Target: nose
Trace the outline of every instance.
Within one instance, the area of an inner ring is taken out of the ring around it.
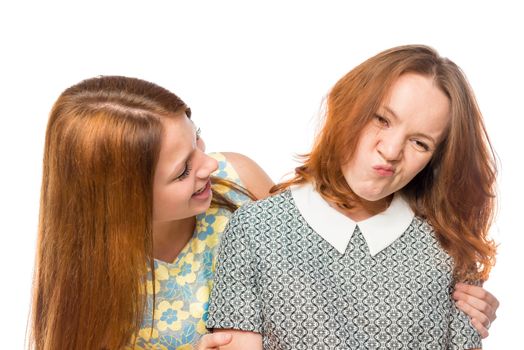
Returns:
[[[217,160],[209,156],[202,151],[199,150],[201,158],[200,165],[198,168],[196,172],[196,176],[201,179],[206,179],[218,168],[218,164]]]
[[[384,133],[380,139],[377,145],[377,150],[384,160],[391,162],[397,161],[401,159],[403,151],[404,146],[404,142],[403,138],[393,134],[389,133]]]

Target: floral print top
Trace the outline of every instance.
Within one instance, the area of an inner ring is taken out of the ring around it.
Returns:
[[[192,349],[201,336],[208,333],[205,325],[208,315],[208,303],[215,267],[216,252],[220,237],[232,213],[224,208],[211,207],[204,213],[197,216],[194,234],[182,251],[172,263],[154,260],[156,300],[153,314],[153,286],[150,278],[147,287],[148,296],[146,310],[140,331],[133,346],[132,342],[127,349],[148,349],[161,350],[174,349],[185,350]],[[232,165],[226,161],[225,155],[218,153],[209,154],[218,161],[218,168],[214,176],[230,180],[241,185],[239,177]],[[214,189],[226,196],[235,203],[239,205],[249,201],[248,197],[224,186],[215,185]]]

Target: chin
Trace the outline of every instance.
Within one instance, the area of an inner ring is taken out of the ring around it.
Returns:
[[[195,208],[195,210],[197,213],[195,215],[201,214],[205,212],[210,208],[211,200],[208,201],[210,202],[206,204],[208,205],[204,205],[197,207],[199,208]]]
[[[391,195],[391,193],[385,193],[374,191],[362,191],[361,193],[355,192],[359,198],[369,202],[376,202],[384,199]]]

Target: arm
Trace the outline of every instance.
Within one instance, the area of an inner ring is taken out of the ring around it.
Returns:
[[[481,287],[461,283],[457,283],[453,297],[457,302],[457,307],[467,314],[471,318],[473,326],[477,329],[482,338],[486,338],[489,334],[489,328],[491,324],[496,318],[496,312],[499,306],[498,300],[490,293]]]
[[[208,318],[205,325],[218,334],[225,332],[231,334],[233,339],[229,345],[219,348],[228,350],[237,349],[262,350],[262,338],[260,334],[263,327],[262,303],[257,270],[258,257],[255,253],[257,246],[250,236],[253,230],[253,225],[257,226],[258,218],[246,209],[256,204],[251,202],[234,212],[224,232],[219,248],[213,286],[209,301]]]
[[[258,199],[266,198],[269,194],[269,190],[274,184],[270,178],[262,168],[258,164],[248,157],[238,153],[228,152],[221,152],[233,166],[237,172],[244,186]]]

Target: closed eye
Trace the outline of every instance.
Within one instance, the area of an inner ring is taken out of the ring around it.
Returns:
[[[430,150],[430,146],[426,143],[422,141],[415,139],[411,141],[413,142],[413,143],[417,149],[422,151],[426,152]]]
[[[192,170],[190,161],[188,161],[185,163],[185,167],[183,171],[180,175],[175,178],[175,180],[180,181],[184,179],[190,174],[191,170]]]
[[[375,114],[375,120],[378,124],[379,126],[384,127],[388,127],[390,123],[388,119],[378,114]]]

